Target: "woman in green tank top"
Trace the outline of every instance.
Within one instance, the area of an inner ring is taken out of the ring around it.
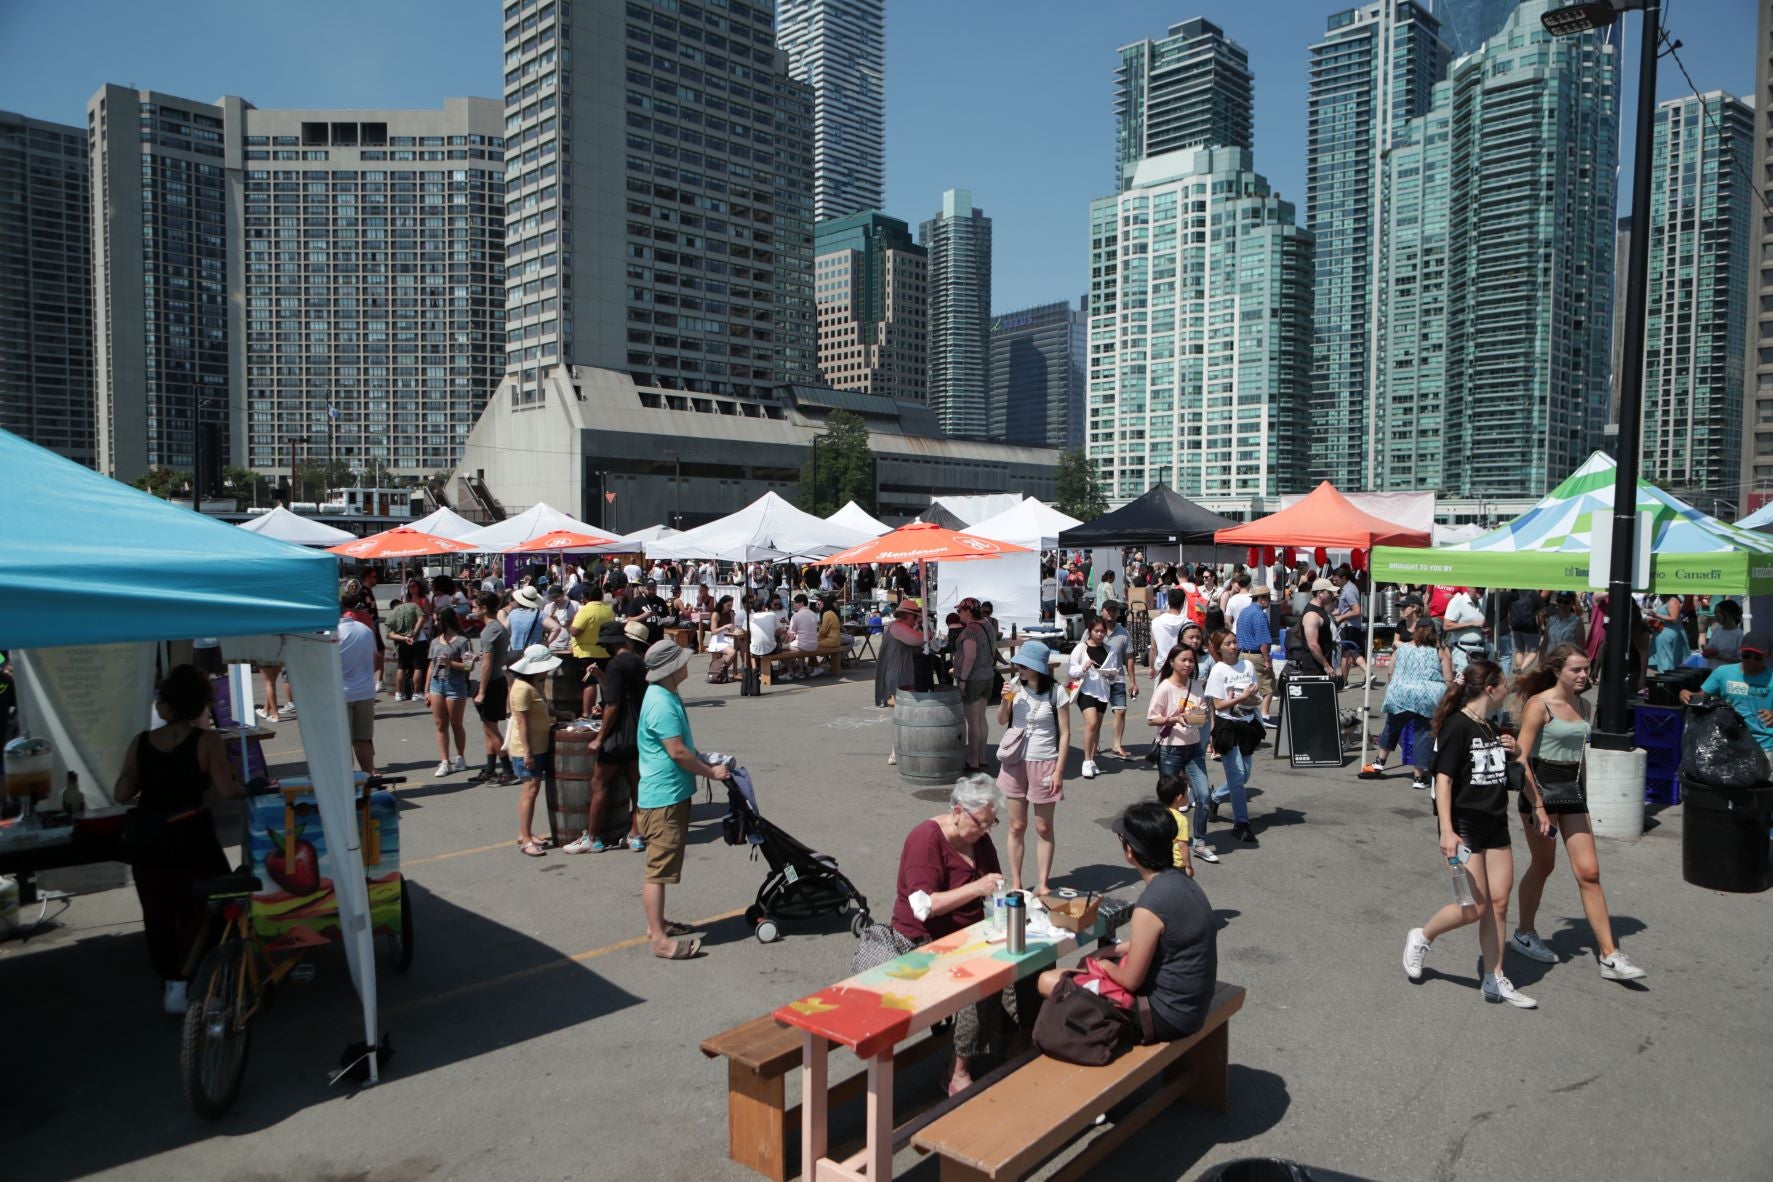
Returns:
[[[1583,789],[1580,803],[1556,805],[1548,813],[1542,789],[1544,781],[1580,779],[1585,769],[1584,753],[1592,726],[1589,708],[1580,696],[1590,683],[1590,663],[1584,649],[1564,643],[1516,682],[1521,711],[1520,750],[1527,753],[1525,780],[1519,802],[1532,861],[1520,880],[1518,925],[1507,946],[1517,954],[1542,963],[1555,963],[1559,957],[1536,935],[1535,922],[1544,887],[1556,864],[1556,837],[1560,829],[1578,885],[1583,908],[1598,947],[1603,978],[1634,981],[1646,973],[1626,958],[1615,942],[1599,873],[1597,853]]]

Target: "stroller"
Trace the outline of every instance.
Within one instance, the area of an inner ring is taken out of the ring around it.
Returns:
[[[841,871],[835,858],[812,850],[762,816],[747,771],[736,766],[727,785],[729,809],[722,823],[726,844],[750,847],[753,860],[761,853],[770,869],[745,917],[759,942],[768,944],[780,938],[778,919],[802,920],[821,915],[851,912],[850,931],[858,937],[872,923],[866,899]]]

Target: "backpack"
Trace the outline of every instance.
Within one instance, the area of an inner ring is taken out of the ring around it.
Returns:
[[[1538,630],[1539,626],[1537,615],[1540,604],[1539,596],[1535,593],[1519,593],[1511,603],[1509,615],[1511,629],[1515,631],[1529,632]]]

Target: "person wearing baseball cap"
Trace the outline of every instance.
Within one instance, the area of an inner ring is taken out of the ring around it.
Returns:
[[[1334,631],[1328,610],[1337,593],[1337,587],[1328,579],[1319,577],[1310,586],[1310,600],[1294,626],[1288,631],[1286,657],[1288,675],[1297,674],[1335,676],[1334,654],[1338,652],[1334,639]]]
[[[1725,698],[1743,719],[1756,743],[1765,751],[1773,752],[1773,669],[1769,668],[1768,659],[1773,653],[1773,635],[1757,630],[1745,633],[1741,639],[1739,663],[1721,665],[1710,673],[1701,687],[1701,693]],[[1680,695],[1684,703],[1694,694],[1684,689]]]
[[[638,828],[639,816],[635,798],[640,780],[638,744],[639,714],[647,686],[647,671],[643,655],[649,644],[646,622],[636,619],[621,625],[621,640],[606,642],[613,654],[602,670],[600,730],[587,749],[595,758],[587,830],[562,849],[567,855],[606,851],[602,835],[612,779],[626,783],[630,824],[625,843],[631,851],[640,852],[646,847]]]
[[[649,646],[643,660],[647,685],[639,711],[637,737],[639,778],[636,831],[645,843],[646,861],[642,896],[648,936],[654,956],[674,960],[693,958],[701,948],[700,939],[677,939],[688,930],[665,919],[666,885],[680,883],[696,777],[727,781],[732,774],[727,764],[708,765],[697,752],[687,714],[677,691],[687,675],[691,654],[667,638]]]

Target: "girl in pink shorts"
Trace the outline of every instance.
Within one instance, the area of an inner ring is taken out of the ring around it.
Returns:
[[[998,713],[998,723],[1009,728],[999,749],[1000,768],[997,783],[1007,799],[1009,821],[1007,869],[1010,889],[1022,890],[1022,867],[1025,835],[1032,805],[1037,842],[1036,861],[1038,894],[1048,892],[1054,853],[1054,812],[1056,803],[1063,798],[1062,784],[1064,765],[1070,742],[1069,697],[1052,677],[1049,648],[1035,640],[1023,643],[1010,662],[1015,678],[1007,683]]]

